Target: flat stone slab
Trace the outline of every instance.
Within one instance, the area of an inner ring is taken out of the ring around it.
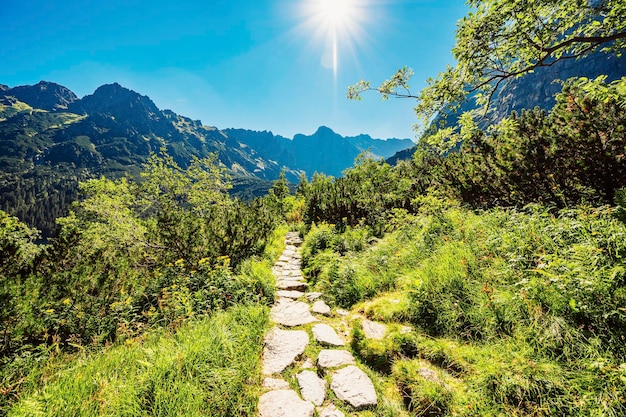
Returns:
[[[309,305],[303,302],[294,301],[286,298],[279,298],[278,300],[272,308],[270,314],[272,320],[277,323],[290,327],[302,325],[317,321],[317,319],[311,315]]]
[[[323,350],[319,352],[317,363],[322,368],[330,368],[342,366],[347,365],[355,365],[355,360],[352,354],[345,350]]]
[[[287,381],[280,379],[266,377],[263,382],[263,386],[264,388],[268,388],[274,390],[289,389],[289,385]]]
[[[308,284],[302,281],[292,280],[286,280],[282,279],[277,281],[277,287],[279,290],[298,291],[302,291],[306,290],[307,287],[308,289]]]
[[[318,377],[316,373],[312,371],[303,371],[296,375],[301,393],[303,399],[310,401],[314,404],[319,406],[322,405],[326,396],[326,381]]]
[[[310,292],[306,294],[307,299],[312,302],[316,300],[322,296],[324,294],[320,292]]]
[[[335,346],[343,346],[345,345],[344,341],[340,338],[334,329],[330,326],[326,324],[317,324],[313,326],[312,331],[315,340],[322,344],[326,345]]]
[[[305,295],[305,293],[300,291],[292,291],[282,290],[276,292],[276,296],[279,297],[289,298],[293,299],[297,299]]]
[[[315,366],[313,362],[310,358],[307,358],[301,365],[300,367],[303,369],[311,369],[315,368]]]
[[[367,407],[377,405],[377,396],[372,381],[362,370],[355,366],[348,366],[332,374],[331,388],[335,394],[339,399],[348,403],[358,410]]]
[[[305,331],[299,330],[295,331],[283,330],[276,327],[269,332],[264,340],[265,344],[263,352],[263,372],[266,376],[281,372],[295,361],[295,359],[303,353],[309,342],[309,336]]]
[[[311,309],[314,313],[325,315],[330,315],[331,309],[323,300],[317,300],[313,305]]]
[[[274,390],[262,395],[259,400],[259,417],[313,417],[315,409],[312,403],[308,401],[301,400],[296,392],[292,390]]]
[[[362,322],[362,326],[364,334],[368,339],[381,340],[384,338],[387,331],[387,327],[385,324],[379,323],[364,319]]]
[[[291,277],[295,279],[300,279],[304,280],[304,278],[300,270],[300,267],[292,266],[285,266],[282,271],[281,276],[286,277]]]
[[[345,414],[336,408],[335,405],[332,404],[326,407],[321,407],[317,409],[319,417],[345,417]]]

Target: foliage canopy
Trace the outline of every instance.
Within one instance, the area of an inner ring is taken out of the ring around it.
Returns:
[[[457,110],[470,94],[475,94],[478,102],[487,108],[495,91],[507,80],[513,79],[563,60],[576,59],[598,51],[620,54],[626,46],[626,3],[621,0],[565,0],[561,1],[545,0],[467,0],[471,11],[458,22],[455,45],[452,51],[457,65],[448,67],[434,78],[428,79],[426,87],[417,95],[411,93],[408,82],[413,74],[411,69],[404,67],[391,78],[374,89],[368,81],[362,81],[349,88],[347,95],[353,99],[359,99],[362,92],[369,90],[379,91],[385,99],[389,96],[417,98],[416,112],[422,127],[427,126],[436,115]]]

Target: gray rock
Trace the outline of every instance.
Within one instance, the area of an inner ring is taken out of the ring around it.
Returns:
[[[332,327],[326,324],[317,324],[313,326],[312,331],[315,340],[322,344],[326,345],[335,346],[344,346],[345,344]]]
[[[308,334],[304,331],[293,331],[283,330],[275,327],[266,335],[263,356],[263,374],[268,375],[281,372],[295,361],[295,359],[303,353],[309,342]]]
[[[311,292],[306,294],[307,299],[312,302],[316,300],[324,294],[320,292]]]
[[[297,299],[305,295],[305,293],[304,292],[296,291],[290,291],[282,290],[276,292],[276,296],[279,297],[289,298],[293,299]]]
[[[345,350],[323,350],[319,353],[317,363],[322,368],[328,368],[337,367],[345,365],[355,365],[355,360],[351,353]]]
[[[313,369],[315,366],[313,362],[310,358],[308,358],[301,364],[301,368],[304,369]]]
[[[326,394],[326,383],[324,379],[319,378],[315,372],[311,371],[303,371],[296,375],[300,389],[303,399],[310,401],[314,404],[319,406],[323,404]]]
[[[281,255],[278,260],[280,262],[289,262],[292,258],[291,256]]]
[[[299,271],[300,269],[300,265],[290,264],[292,263],[285,265],[284,264],[283,269],[286,271]]]
[[[322,300],[318,300],[313,304],[312,309],[313,312],[319,314],[325,315],[329,315],[331,311],[331,308]]]
[[[337,314],[338,314],[343,317],[347,316],[348,314],[349,316],[349,311],[342,309],[337,309]]]
[[[292,280],[287,280],[281,279],[277,281],[277,287],[279,290],[298,291],[302,291],[306,290],[307,287],[308,289],[308,284],[302,281]]]
[[[311,315],[308,304],[285,298],[280,298],[271,309],[271,319],[275,322],[290,327],[306,324],[317,321],[317,319]]]
[[[285,268],[284,267],[281,277],[283,279],[300,280],[304,280],[304,278],[300,272],[299,268],[292,270]]]
[[[322,407],[318,408],[318,413],[319,417],[345,417],[345,414],[336,408],[335,405],[331,404],[330,405],[326,407]]]
[[[418,370],[419,375],[429,381],[440,385],[447,388],[447,384],[444,383],[439,377],[436,372],[431,369],[425,368],[423,367]]]
[[[289,385],[286,380],[273,378],[266,377],[263,382],[263,386],[264,388],[268,388],[274,390],[289,389]]]
[[[313,417],[315,410],[313,404],[308,401],[301,400],[296,392],[292,390],[274,390],[262,395],[259,400],[259,417]]]
[[[355,366],[348,366],[334,373],[332,377],[331,388],[335,394],[339,399],[348,403],[356,409],[361,409],[369,406],[373,406],[377,404],[377,396],[372,381],[362,370]]]
[[[387,326],[381,323],[374,322],[366,319],[364,319],[362,324],[363,331],[367,339],[382,340],[387,332]]]

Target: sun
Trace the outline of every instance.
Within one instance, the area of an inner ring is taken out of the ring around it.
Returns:
[[[339,65],[339,56],[342,51],[352,50],[353,55],[355,46],[363,37],[362,25],[368,20],[366,11],[369,0],[304,0],[303,5],[304,28],[312,33],[315,40],[324,46],[325,51],[325,58],[322,65],[332,69],[336,80]]]
[[[323,19],[335,25],[340,24],[349,20],[351,15],[354,11],[355,5],[353,1],[347,0],[318,0],[317,3],[318,12]]]

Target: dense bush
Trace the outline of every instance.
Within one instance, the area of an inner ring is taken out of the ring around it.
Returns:
[[[420,206],[414,200],[430,190],[475,208],[502,206],[521,208],[531,202],[562,208],[585,202],[597,205],[613,203],[618,190],[626,186],[626,159],[623,152],[626,147],[626,78],[607,84],[602,78],[595,80],[574,80],[565,85],[554,108],[548,112],[535,109],[516,114],[487,129],[481,129],[475,125],[464,128],[454,151],[443,153],[428,137],[421,140],[411,161],[392,167],[384,162],[360,157],[354,168],[347,170],[342,178],[315,176],[310,183],[303,184],[300,188],[306,199],[304,219],[308,224],[326,222],[339,226],[365,224],[371,227],[376,235],[381,236],[392,209],[403,209],[414,214]]]
[[[35,246],[36,232],[0,212],[0,249],[3,255],[0,268],[0,376],[7,393],[18,395],[21,380],[56,353],[95,348],[138,337],[154,328],[177,328],[190,320],[239,305],[270,303],[273,299],[273,280],[270,263],[260,258],[269,242],[275,238],[274,229],[282,217],[281,205],[286,196],[273,196],[248,203],[231,199],[227,192],[229,185],[215,159],[196,160],[186,169],[182,169],[169,157],[153,156],[145,167],[140,184],[124,179],[113,181],[104,178],[81,183],[84,198],[73,206],[70,215],[59,220],[59,235],[46,246]],[[3,396],[2,402],[14,400],[12,396]]]

